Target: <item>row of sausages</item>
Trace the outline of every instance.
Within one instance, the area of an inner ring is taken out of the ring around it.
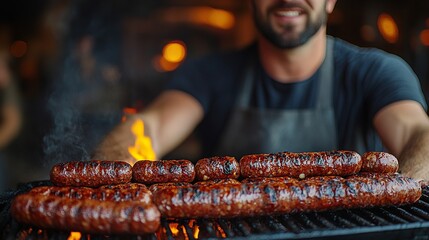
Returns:
[[[300,153],[284,152],[269,154],[257,154],[243,156],[238,163],[234,157],[229,156],[205,158],[198,161],[195,165],[188,160],[172,160],[150,161],[145,160],[139,161],[133,166],[125,162],[92,161],[86,162],[69,162],[56,165],[51,170],[51,180],[55,185],[64,186],[82,186],[97,187],[102,185],[126,183],[132,181],[147,184],[166,182],[191,182],[195,180],[204,181],[214,179],[236,179],[240,177],[245,178],[268,177],[281,177],[285,176],[304,179],[313,176],[346,176],[362,172],[393,173],[398,170],[398,161],[393,155],[383,152],[367,152],[361,156],[353,151],[327,151],[325,152],[304,152]]]
[[[51,171],[51,180],[56,186],[39,187],[16,197],[12,205],[12,215],[20,222],[37,225],[41,227],[97,233],[124,233],[141,234],[154,232],[159,228],[161,216],[174,218],[251,216],[272,213],[287,213],[295,211],[322,210],[344,207],[360,207],[393,204],[404,204],[414,202],[421,194],[421,188],[410,179],[392,173],[397,172],[398,164],[396,158],[387,153],[371,152],[360,155],[352,151],[332,151],[328,152],[286,153],[248,155],[241,158],[239,164],[234,157],[217,157],[201,159],[194,165],[188,160],[140,161],[133,166],[123,162],[95,161],[62,163],[54,166]],[[190,184],[196,179],[201,181],[194,184]],[[237,180],[240,176],[244,179],[240,182]]]
[[[17,221],[42,227],[91,233],[112,234],[142,234],[156,232],[160,225],[161,216],[169,218],[199,218],[238,217],[280,214],[307,211],[321,211],[340,208],[351,208],[408,204],[413,203],[421,197],[422,191],[419,183],[410,178],[396,174],[361,173],[347,177],[331,176],[310,177],[303,180],[287,177],[263,178],[248,178],[240,182],[235,179],[210,180],[194,183],[160,183],[151,185],[149,189],[143,184],[133,183],[96,188],[48,186],[34,188],[30,192],[16,196],[12,204],[11,213]]]

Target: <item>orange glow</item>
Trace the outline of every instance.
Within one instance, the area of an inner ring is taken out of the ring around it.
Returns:
[[[392,43],[396,43],[399,37],[399,32],[398,27],[394,19],[389,14],[383,13],[378,17],[378,21],[377,22],[378,28],[382,36],[387,42]]]
[[[163,58],[169,62],[176,63],[183,61],[186,55],[186,50],[185,45],[183,42],[177,41],[173,41],[175,42],[171,42],[164,46],[162,53]]]
[[[68,236],[67,240],[80,240],[81,238],[81,233],[79,232],[71,232],[69,238]]]
[[[132,124],[131,129],[132,133],[134,134],[136,138],[135,143],[133,146],[128,147],[128,150],[131,156],[136,160],[152,160],[152,161],[156,160],[156,155],[152,147],[152,143],[150,137],[144,135],[144,124],[142,120],[138,119]]]
[[[157,71],[163,72],[167,72],[175,70],[180,64],[181,63],[175,63],[167,61],[164,57],[160,56],[157,56],[154,60],[154,66]]]
[[[208,7],[198,7],[193,10],[192,16],[193,22],[210,25],[210,26],[218,28],[225,30],[230,29],[234,26],[235,22],[235,19],[233,14],[232,13],[225,10],[220,9],[216,9]]]
[[[420,34],[420,39],[423,45],[428,46],[429,46],[429,29],[425,29],[427,30],[423,30]]]
[[[10,52],[13,57],[18,58],[22,57],[27,53],[28,47],[26,42],[21,40],[16,40],[18,41],[13,42],[11,46],[10,47]]]

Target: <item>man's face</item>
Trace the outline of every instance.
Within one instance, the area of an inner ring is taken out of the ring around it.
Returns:
[[[320,28],[326,24],[327,18],[327,9],[326,5],[328,0],[252,0],[255,23],[262,35],[277,47],[284,49],[294,48],[304,44],[314,35],[318,32]]]

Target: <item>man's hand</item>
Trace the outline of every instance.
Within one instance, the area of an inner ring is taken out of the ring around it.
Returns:
[[[163,93],[146,109],[141,113],[135,114],[115,128],[104,140],[99,146],[95,152],[94,158],[109,160],[134,160],[128,150],[141,144],[138,141],[136,145],[136,137],[143,135],[150,138],[155,155],[160,158],[175,148],[185,139],[189,136],[201,120],[204,114],[203,108],[197,100],[189,94],[179,91],[170,90]],[[135,121],[143,121],[144,125],[144,134],[142,129],[140,134],[136,129]]]
[[[423,179],[429,180],[429,119],[426,113],[420,104],[414,101],[402,101],[388,105],[380,110],[376,115],[374,119],[374,124],[384,144],[389,150],[393,154],[398,157],[399,163],[399,171],[403,174],[414,178],[418,180]]]
[[[135,140],[135,136],[134,138],[131,131],[131,121],[127,121],[122,123],[115,128],[102,142],[95,151],[93,158],[101,160],[121,160],[129,162],[133,160],[133,158],[128,151],[128,147],[133,145]]]
[[[429,127],[422,127],[421,129],[417,129],[410,139],[410,140],[404,148],[399,157],[400,167],[401,173],[407,176],[410,176],[418,180],[429,180]]]

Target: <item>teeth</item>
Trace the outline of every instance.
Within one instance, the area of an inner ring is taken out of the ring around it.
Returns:
[[[278,15],[286,17],[294,17],[299,15],[301,13],[298,11],[280,11],[282,12],[278,12]]]

